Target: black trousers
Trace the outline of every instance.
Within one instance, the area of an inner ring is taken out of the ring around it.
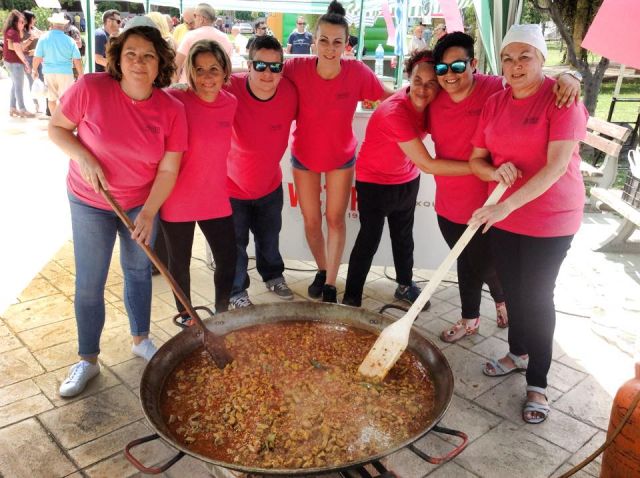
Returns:
[[[504,288],[507,307],[509,314],[509,328],[508,337],[510,352],[517,355],[529,354],[529,363],[526,375],[528,385],[547,388],[547,375],[552,361],[553,338],[556,321],[554,298],[555,283],[562,263],[570,247],[573,236],[567,236],[543,238],[521,235],[494,228],[489,233],[497,271]]]
[[[197,221],[211,249],[216,265],[214,276],[215,296],[215,304],[216,312],[227,311],[235,272],[236,254],[235,234],[232,216],[202,221]],[[196,222],[169,222],[160,220],[160,224],[165,237],[169,261],[169,270],[186,295],[190,298],[190,263]],[[184,308],[176,298],[177,311],[183,312]]]
[[[365,281],[381,239],[386,217],[388,221],[397,283],[404,285],[411,285],[413,275],[413,253],[414,247],[413,234],[414,214],[420,181],[419,177],[409,182],[396,185],[385,185],[356,181],[356,187],[360,224],[360,229],[350,256],[344,299],[353,305],[360,305]]]
[[[479,317],[480,311],[481,296],[483,283],[488,285],[491,295],[496,303],[504,301],[504,293],[496,272],[492,257],[489,236],[478,231],[457,259],[457,271],[462,313],[462,319],[473,319]],[[440,230],[447,243],[451,249],[466,230],[467,225],[455,223],[439,215],[437,217]]]

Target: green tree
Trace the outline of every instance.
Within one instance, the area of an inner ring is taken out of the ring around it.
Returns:
[[[36,7],[32,10],[36,18],[36,27],[41,30],[45,31],[49,29],[49,24],[47,19],[51,16],[51,10],[46,8]]]
[[[611,61],[603,56],[598,63],[592,68],[588,61],[588,52],[581,47],[581,43],[603,0],[534,0],[536,9],[549,15],[555,24],[562,38],[567,46],[567,56],[569,63],[583,75],[584,97],[584,103],[590,114],[594,114],[604,74]]]

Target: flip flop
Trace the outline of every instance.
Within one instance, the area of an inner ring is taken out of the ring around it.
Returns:
[[[485,363],[483,370],[484,374],[491,377],[498,377],[508,375],[515,372],[526,371],[529,359],[518,356],[510,352],[506,355],[514,362],[515,366],[510,368],[504,365],[498,360],[491,360]],[[492,370],[488,367],[492,367]]]
[[[454,343],[465,337],[477,334],[479,329],[479,318],[469,320],[465,323],[464,319],[459,320],[458,322],[451,327],[443,331],[440,336],[441,340],[447,343]]]
[[[550,409],[550,405],[529,400],[525,402],[522,413],[522,417],[525,422],[529,424],[539,424],[545,421],[549,415]],[[527,386],[527,392],[533,391],[542,394],[547,400],[546,389],[539,387],[531,386]],[[527,414],[532,414],[535,413],[539,416],[534,416],[526,417]]]

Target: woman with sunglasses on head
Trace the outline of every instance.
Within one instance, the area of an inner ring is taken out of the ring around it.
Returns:
[[[357,140],[353,134],[352,123],[358,101],[366,99],[377,100],[389,94],[372,71],[363,62],[342,59],[349,35],[349,25],[345,17],[345,11],[341,4],[335,0],[328,6],[328,12],[319,18],[315,34],[316,57],[291,59],[286,62],[284,74],[297,87],[299,99],[299,109],[291,147],[293,176],[304,222],[306,239],[319,269],[313,282],[308,289],[309,296],[328,302],[337,302],[336,279],[346,239],[345,215],[352,185]],[[322,230],[321,183],[321,174],[325,174],[326,192],[326,217],[328,232],[326,241]]]
[[[544,76],[543,65],[548,52],[540,25],[513,25],[506,34],[499,52],[505,79],[511,88],[493,95],[484,105],[477,129],[472,139],[474,148],[469,161],[473,172],[493,188],[498,180],[511,186],[498,204],[480,208],[473,213],[470,225],[484,225],[483,233],[488,230],[498,272],[504,286],[507,304],[510,312],[509,351],[503,358],[486,362],[483,371],[487,376],[498,377],[526,369],[526,401],[522,411],[523,421],[536,425],[546,419],[550,410],[546,394],[547,376],[551,364],[555,323],[554,287],[561,265],[581,224],[585,194],[580,168],[579,141],[585,138],[588,113],[582,103],[572,104],[567,108],[556,108],[553,90],[556,81]]]
[[[237,100],[233,95],[223,90],[231,75],[231,62],[226,52],[218,42],[211,40],[198,40],[189,50],[185,65],[185,71],[189,84],[188,90],[168,89],[169,93],[185,105],[189,130],[189,145],[185,153],[176,185],[160,212],[162,229],[165,237],[169,259],[169,270],[187,296],[190,297],[190,266],[195,227],[197,223],[210,246],[216,266],[214,276],[216,313],[228,310],[236,263],[236,247],[232,211],[226,186],[227,176],[227,161]],[[176,304],[179,312],[184,313],[184,306],[176,299]]]
[[[409,87],[400,90],[379,105],[370,119],[356,165],[356,182],[359,216],[361,226],[350,258],[343,304],[360,307],[362,299],[363,287],[381,238],[386,217],[389,226],[396,276],[400,291],[405,290],[410,303],[415,301],[421,291],[412,280],[413,258],[413,225],[421,171],[431,174],[460,176],[471,174],[468,163],[459,161],[435,160],[427,151],[423,143],[427,130],[425,111],[439,91],[431,50],[418,50],[406,61],[406,71],[409,77]],[[396,298],[404,298],[396,290]]]
[[[99,373],[100,340],[105,321],[105,303],[104,292],[116,239],[119,238],[119,254],[124,280],[123,296],[133,341],[132,353],[148,361],[157,349],[149,337],[152,291],[151,264],[140,244],[153,244],[156,228],[156,214],[175,184],[183,151],[187,145],[187,125],[183,106],[161,89],[169,85],[175,70],[173,53],[151,21],[145,17],[135,17],[120,36],[113,38],[107,49],[107,72],[84,75],[66,91],[49,124],[49,137],[71,158],[67,183],[71,214],[76,277],[74,305],[77,323],[80,361],[71,367],[59,390],[60,396],[69,397],[79,394],[91,379]],[[134,222],[134,231],[130,232],[103,196],[101,189],[107,190]]]
[[[474,56],[474,42],[472,37],[461,32],[453,32],[442,37],[434,48],[435,70],[442,91],[428,108],[430,131],[435,144],[436,156],[467,162],[472,152],[471,139],[479,120],[483,105],[491,95],[504,90],[502,77],[476,73],[477,60]],[[457,259],[457,271],[461,304],[461,320],[441,333],[441,340],[451,343],[478,333],[480,324],[480,308],[483,282],[487,284],[495,304],[498,327],[505,328],[508,324],[507,308],[502,287],[495,271],[488,241],[484,235],[476,234]],[[435,207],[439,227],[447,244],[452,248],[465,230],[472,213],[484,203],[488,196],[487,184],[470,173],[464,176],[450,177],[435,175],[436,187]],[[579,92],[579,84],[576,79],[568,75],[562,75],[558,84],[557,100],[572,103]]]

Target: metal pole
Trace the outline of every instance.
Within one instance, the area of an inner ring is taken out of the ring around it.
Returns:
[[[363,21],[364,15],[364,8],[365,0],[361,0],[360,4],[359,27],[358,40],[357,59],[360,60],[362,59],[364,49],[364,45],[365,29]]]
[[[93,73],[95,69],[95,10],[93,0],[85,0],[84,5],[85,10],[86,30],[85,28],[86,36],[86,55],[84,69],[86,73]]]

